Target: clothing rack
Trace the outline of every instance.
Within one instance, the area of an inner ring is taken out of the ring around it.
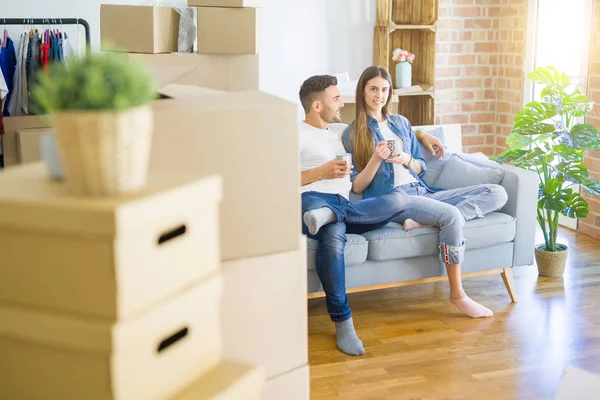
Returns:
[[[86,46],[88,53],[90,50],[90,28],[89,24],[86,20],[78,18],[9,18],[0,18],[0,26],[5,25],[81,25],[85,28]]]

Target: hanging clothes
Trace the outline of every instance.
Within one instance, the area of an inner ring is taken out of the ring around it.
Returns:
[[[0,106],[2,109],[4,108],[5,100],[9,92],[7,84],[3,73],[1,69],[0,70]],[[4,124],[3,115],[4,114],[0,113],[0,135],[4,135]],[[2,154],[1,151],[0,154]]]
[[[67,37],[69,36],[65,33],[64,32],[63,47],[63,56],[62,61],[66,63],[72,58],[77,56],[75,49],[73,46],[72,41],[74,39]]]
[[[21,88],[21,109],[24,115],[29,114],[28,89],[27,68],[28,60],[28,56],[30,49],[30,38],[29,33],[26,32],[24,35],[23,50],[23,57],[21,67],[21,77],[22,81]]]
[[[25,38],[25,34],[21,34],[19,40],[17,48],[17,63],[13,79],[13,92],[9,102],[8,103],[8,109],[9,115],[13,116],[17,116],[22,115],[21,101],[22,97],[22,83],[23,85],[22,76],[23,52],[23,46]]]
[[[2,44],[2,48],[0,51],[0,68],[5,78],[5,82],[8,89],[8,94],[1,110],[5,116],[11,115],[8,112],[8,103],[12,95],[14,83],[13,81],[17,62],[13,40],[7,35],[7,31],[5,29],[4,36],[4,40]]]
[[[58,61],[63,61],[64,56],[63,51],[63,37],[62,33],[59,33],[58,40]]]
[[[37,80],[37,74],[40,67],[40,49],[41,39],[39,34],[37,30],[36,30],[30,41],[31,56],[27,67],[28,95],[28,101],[31,106],[32,89],[31,90]],[[29,114],[32,115],[33,113],[31,107],[29,109]]]

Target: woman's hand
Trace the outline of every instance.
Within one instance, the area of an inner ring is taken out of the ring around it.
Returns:
[[[394,153],[391,158],[387,159],[386,162],[393,163],[401,164],[405,166],[406,166],[410,159],[410,155],[406,153],[401,151],[402,152]]]
[[[381,162],[381,161],[389,159],[391,152],[388,147],[387,145],[387,141],[381,141],[377,143],[375,150],[372,157],[376,159]]]
[[[432,135],[422,131],[418,131],[417,139],[421,141],[426,148],[431,152],[431,154],[437,158],[442,158],[445,154],[445,149],[441,141],[436,137]]]

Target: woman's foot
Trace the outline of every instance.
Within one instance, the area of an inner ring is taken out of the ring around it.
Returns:
[[[430,225],[423,225],[409,218],[410,219],[406,219],[403,224],[403,230],[408,231],[415,229],[422,228],[430,227]]]
[[[465,296],[457,300],[450,297],[450,301],[465,314],[472,318],[484,318],[493,316],[493,312],[487,308],[471,299],[467,295],[463,295]]]

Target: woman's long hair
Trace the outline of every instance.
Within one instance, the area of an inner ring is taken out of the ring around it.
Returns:
[[[374,152],[374,141],[368,125],[367,112],[365,100],[365,89],[368,82],[375,77],[381,77],[387,80],[390,86],[390,92],[387,100],[383,107],[383,115],[388,116],[388,105],[392,97],[392,81],[389,73],[385,68],[377,66],[371,66],[362,73],[357,83],[355,104],[356,110],[355,121],[351,124],[350,131],[350,143],[345,143],[347,150],[353,149],[353,162],[356,168],[360,171],[365,168]]]

